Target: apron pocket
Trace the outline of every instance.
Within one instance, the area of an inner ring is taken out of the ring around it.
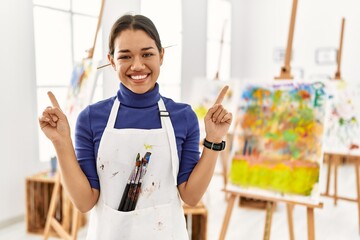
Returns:
[[[116,240],[123,239],[127,240],[152,239],[163,239],[165,240],[174,239],[172,221],[172,204],[167,204],[126,212],[119,211],[112,208],[105,204],[103,205],[103,209],[100,218],[98,232],[102,239],[111,240]]]

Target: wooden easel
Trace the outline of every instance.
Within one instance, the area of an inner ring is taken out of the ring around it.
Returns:
[[[227,159],[228,161],[231,146],[229,146],[229,142],[230,143],[232,138],[231,135],[232,134],[227,134],[226,139],[227,144],[225,149],[223,150],[225,151],[221,151],[220,156],[222,167],[222,172],[221,174],[223,177],[224,186],[226,186],[227,182],[227,174],[228,170],[227,165]],[[221,63],[223,50],[224,45],[225,31],[227,23],[227,20],[224,20],[222,28],[221,36],[220,41],[220,46],[219,53],[217,70],[213,80],[217,81],[220,80],[220,75],[219,77],[221,67]]]
[[[221,37],[220,44],[220,51],[218,61],[218,66],[217,71],[215,75],[214,80],[219,80],[220,78],[219,79],[219,74],[221,66],[222,54],[223,50],[224,40],[225,29],[227,22],[227,20],[225,20],[223,24]]]
[[[279,202],[284,202],[287,206],[287,215],[290,239],[294,240],[293,209],[295,205],[304,205],[307,209],[308,235],[308,240],[315,240],[314,212],[314,208],[323,208],[323,203],[314,204],[299,202],[291,201],[283,199],[274,198],[242,193],[225,189],[224,191],[229,195],[228,204],[223,223],[219,239],[221,240],[225,239],[226,234],[235,200],[236,198],[243,197],[262,200],[266,202],[266,214],[264,231],[263,240],[270,240],[270,234],[272,219],[272,215],[274,211],[275,204]],[[290,65],[292,44],[293,38],[296,14],[297,4],[298,0],[293,0],[292,12],[291,16],[289,33],[284,65],[281,69],[280,76],[276,77],[275,76],[275,80],[290,80],[294,78],[291,74],[291,69]]]
[[[292,50],[293,37],[294,33],[296,16],[298,0],[293,0],[292,11],[290,22],[289,30],[288,39],[285,57],[284,61],[284,65],[285,66],[281,67],[280,75],[274,78],[278,80],[293,79],[293,77],[291,73],[291,67],[290,65]]]
[[[324,193],[321,194],[322,196],[329,197],[334,199],[334,205],[336,206],[338,200],[343,200],[352,202],[356,202],[358,205],[358,220],[359,234],[360,232],[360,179],[359,166],[360,156],[354,156],[350,154],[346,154],[324,153],[324,160],[327,162],[328,166],[326,185],[326,189]],[[338,167],[344,159],[348,162],[354,162],[356,181],[356,186],[357,198],[351,198],[338,195],[338,186],[337,182],[338,176]],[[342,80],[341,71],[341,60],[343,44],[344,33],[345,25],[345,18],[342,18],[341,32],[340,37],[339,47],[337,57],[337,69],[334,76],[333,80]],[[331,178],[332,167],[334,172],[334,182],[333,189],[334,193],[330,195],[329,191]]]
[[[334,203],[336,206],[337,202],[338,197],[339,198],[337,195],[337,174],[338,166],[340,162],[340,159],[345,157],[339,154],[325,153],[324,156],[324,161],[326,158],[328,165],[327,177],[326,188],[326,192],[321,195],[331,197],[335,198],[334,199]],[[343,18],[342,21],[340,38],[339,47],[337,55],[337,69],[334,76],[333,80],[342,80],[341,73],[341,59],[343,43],[343,39],[345,23],[345,18]],[[334,195],[330,195],[329,192],[330,179],[332,162],[334,162]],[[360,217],[360,211],[359,213],[359,219]],[[348,157],[349,156],[345,156],[347,159]],[[357,185],[359,184],[357,180]],[[360,218],[359,220],[359,225],[360,223]],[[356,170],[357,174],[359,173]]]
[[[326,188],[325,192],[320,195],[325,197],[329,197],[334,199],[334,205],[336,206],[338,200],[350,201],[351,202],[356,202],[358,206],[358,220],[359,234],[360,232],[360,177],[359,166],[360,156],[353,156],[348,154],[344,154],[324,153],[324,160],[326,160],[328,167],[326,184]],[[338,167],[341,163],[344,158],[348,162],[354,162],[356,181],[356,194],[357,192],[356,198],[351,198],[343,196],[338,196],[338,192],[337,177]],[[334,193],[332,194],[329,193],[330,184],[331,172],[332,167],[334,167]]]
[[[80,213],[72,203],[65,193],[63,193],[64,199],[66,203],[67,208],[72,208],[73,215],[72,213],[71,228],[68,222],[63,222],[62,224],[56,219],[55,214],[56,209],[58,201],[61,195],[60,193],[61,185],[60,172],[57,172],[55,176],[55,180],[49,208],[45,226],[44,233],[44,239],[47,240],[50,234],[50,229],[53,228],[58,235],[63,239],[70,240],[77,240],[77,234],[79,227],[79,219]],[[102,0],[100,10],[99,16],[92,48],[88,49],[88,55],[87,59],[92,59],[93,57],[97,39],[97,36],[100,28],[105,0]],[[69,228],[71,229],[69,233]]]
[[[337,54],[337,70],[335,74],[334,80],[341,80],[341,58],[342,54],[343,40],[344,32],[345,22],[345,18],[342,18],[342,22],[340,38],[339,48]]]
[[[228,204],[220,234],[219,239],[224,240],[225,238],[231,215],[236,198],[243,196],[248,198],[259,199],[263,200],[267,202],[266,211],[265,223],[263,239],[266,240],[270,239],[270,233],[272,220],[272,216],[274,209],[275,203],[279,202],[283,202],[287,204],[287,208],[289,229],[290,238],[291,240],[295,239],[294,236],[292,216],[293,207],[296,205],[304,205],[307,209],[308,236],[308,240],[314,240],[315,238],[314,212],[314,208],[323,208],[323,203],[315,204],[310,204],[279,199],[248,194],[245,194],[233,191],[228,190],[224,190],[229,196]]]

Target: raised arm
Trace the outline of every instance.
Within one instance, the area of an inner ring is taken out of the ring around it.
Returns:
[[[48,92],[48,95],[52,104],[52,106],[47,107],[39,118],[39,122],[41,129],[47,137],[51,140],[56,151],[61,173],[63,184],[75,206],[82,212],[88,212],[96,203],[99,196],[99,191],[91,187],[89,182],[79,165],[77,160],[71,138],[70,127],[66,116],[61,109],[56,98],[52,92]]]
[[[200,201],[208,186],[213,175],[217,159],[219,155],[219,151],[215,151],[204,147],[200,159],[190,175],[188,181],[181,184],[178,187],[182,200],[189,205],[194,206]],[[232,114],[225,109],[222,105],[223,100],[229,87],[225,86],[219,94],[215,103],[208,111],[204,120],[205,124],[206,140],[215,143],[221,143],[228,131],[232,121]]]

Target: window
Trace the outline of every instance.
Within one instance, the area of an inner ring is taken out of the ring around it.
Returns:
[[[87,57],[87,51],[93,45],[101,1],[71,0],[34,0],[33,3],[35,38],[36,70],[38,113],[42,111],[45,106],[51,104],[46,93],[49,90],[54,92],[61,106],[66,106],[68,89],[69,89],[72,70],[76,64],[80,63],[82,59]],[[40,161],[48,161],[55,153],[49,140],[45,137],[43,133],[39,133]],[[95,89],[94,100],[102,97],[102,88],[101,79],[99,78]],[[101,37],[97,37],[96,51],[102,51],[101,46]]]
[[[227,0],[208,0],[207,31],[207,79],[215,79],[216,75],[218,75],[218,79],[223,80],[230,80],[231,52],[231,3]]]
[[[158,80],[161,86],[160,88],[162,96],[169,97],[176,101],[180,100],[181,67],[182,45],[182,21],[181,0],[141,0],[141,14],[142,14],[150,18],[154,23],[157,28],[162,42],[162,46],[165,48],[165,52],[163,64],[161,68],[161,73]]]

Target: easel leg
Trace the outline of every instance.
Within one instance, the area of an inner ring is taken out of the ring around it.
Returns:
[[[359,172],[359,158],[356,158],[355,161],[355,165],[356,181],[357,198],[358,209],[358,213],[359,221],[358,223],[359,227],[359,234],[360,232],[360,188],[359,183],[360,179]]]
[[[228,226],[232,211],[236,197],[236,195],[232,194],[231,195],[228,200],[228,205],[224,219],[220,235],[219,239],[222,240],[226,239],[225,238]]]
[[[231,134],[227,134],[226,137],[226,142],[230,144],[227,144],[225,150],[220,153],[222,166],[222,170],[223,178],[224,188],[226,188],[228,180],[228,166],[230,154],[230,151],[232,147],[231,143],[233,139],[233,135]],[[228,193],[225,192],[225,199],[227,202],[228,197]]]
[[[288,203],[287,205],[286,203],[287,209],[287,214],[289,230],[289,234],[290,240],[294,240],[295,239],[294,236],[293,218],[293,211],[294,205]]]
[[[310,207],[308,207],[307,209],[307,213],[308,229],[308,240],[315,240],[315,234],[314,217],[314,209]]]
[[[227,151],[229,150],[225,150],[220,153],[220,156],[222,164],[222,171],[224,187],[225,188],[227,184],[227,163],[228,157],[229,155]]]
[[[271,239],[270,238],[270,233],[272,220],[272,216],[274,209],[275,203],[270,201],[268,201],[266,207],[266,217],[265,221],[264,238],[262,239],[267,240]]]
[[[331,175],[331,173],[332,159],[331,155],[326,154],[325,157],[326,158],[327,158],[328,169],[327,174],[326,188],[325,195],[329,195],[329,190]]]
[[[334,163],[334,204],[336,207],[337,203],[337,199],[338,195],[337,194],[337,181],[338,167],[340,159],[337,155],[334,159],[335,160]]]

